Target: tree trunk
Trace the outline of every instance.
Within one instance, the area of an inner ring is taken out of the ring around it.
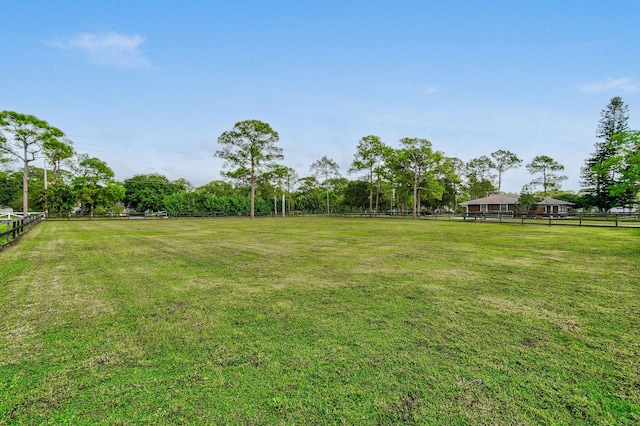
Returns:
[[[391,188],[390,193],[390,207],[389,211],[391,215],[391,213],[393,209],[394,196],[394,192],[393,188]]]
[[[369,207],[369,215],[371,215],[373,211],[373,176],[372,169],[370,169],[370,174],[369,178],[370,183],[370,187],[369,202],[370,200]]]
[[[330,217],[330,212],[329,195],[329,190],[327,187],[327,216]]]
[[[25,142],[24,151],[24,155],[23,160],[24,158],[23,179],[23,215],[25,219],[28,215],[28,162],[29,164],[27,146]]]
[[[250,208],[250,219],[254,219],[254,215],[255,197],[255,176],[256,175],[252,174],[251,179],[251,187]]]
[[[418,188],[417,190],[418,184],[417,175],[414,175],[413,196],[413,219],[417,219],[417,198]]]
[[[44,170],[43,168],[44,174],[44,195],[45,193],[44,202],[44,209],[45,217],[49,219],[48,204],[48,192],[47,169],[47,165],[46,160],[45,158],[44,165]]]

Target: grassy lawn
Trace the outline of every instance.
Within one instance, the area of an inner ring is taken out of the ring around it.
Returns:
[[[267,218],[250,221],[246,219],[53,222],[42,223],[0,254],[0,424],[403,424],[640,424],[640,229],[522,226],[394,219]]]

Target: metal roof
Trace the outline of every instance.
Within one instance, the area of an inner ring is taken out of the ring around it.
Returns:
[[[461,203],[459,204],[464,206],[469,205],[495,204],[516,204],[518,200],[519,196],[501,193],[502,194],[496,194],[481,198],[476,199]]]
[[[500,194],[494,194],[487,197],[480,198],[460,203],[460,205],[465,206],[473,205],[494,204],[516,204],[520,196],[509,194],[502,193]],[[575,204],[573,203],[562,200],[555,199],[551,197],[547,196],[542,198],[542,200],[535,204],[542,205],[565,205],[570,206]]]

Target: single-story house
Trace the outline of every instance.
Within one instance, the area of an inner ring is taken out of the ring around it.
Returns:
[[[540,202],[536,203],[535,208],[535,212],[537,215],[544,214],[550,214],[554,216],[565,216],[569,213],[569,209],[575,204],[573,203],[562,200],[555,199],[546,195]]]
[[[519,211],[517,204],[520,195],[507,194],[505,193],[494,193],[489,196],[459,203],[466,208],[467,213],[514,213]],[[542,200],[530,208],[529,213],[537,215],[549,214],[561,216],[567,215],[569,210],[574,204],[570,202],[555,199],[546,195]]]
[[[493,213],[504,212],[515,212],[518,210],[516,206],[519,196],[503,193],[495,193],[485,197],[476,199],[460,203],[460,205],[466,208],[467,213],[484,213],[489,212]]]

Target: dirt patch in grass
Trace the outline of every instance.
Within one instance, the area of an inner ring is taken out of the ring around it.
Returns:
[[[486,303],[488,307],[505,313],[511,315],[527,316],[551,323],[560,329],[568,333],[575,334],[580,333],[581,329],[579,319],[574,316],[552,311],[541,307],[525,303],[504,298],[485,296],[479,298],[482,303]]]

